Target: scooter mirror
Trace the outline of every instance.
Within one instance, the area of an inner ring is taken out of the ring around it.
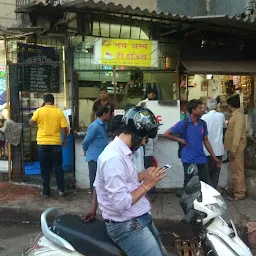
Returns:
[[[185,193],[189,195],[193,194],[197,192],[200,192],[201,190],[201,184],[198,176],[196,176],[198,175],[194,176],[190,179],[185,188]]]
[[[198,175],[198,168],[196,164],[192,164],[188,167],[187,172],[187,174],[191,175],[192,174],[194,176]]]

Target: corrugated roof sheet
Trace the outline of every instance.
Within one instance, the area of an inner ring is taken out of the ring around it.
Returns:
[[[28,12],[32,11],[39,8],[57,8],[61,10],[80,11],[83,9],[100,12],[114,13],[119,14],[133,16],[146,17],[144,18],[154,19],[171,20],[175,21],[188,20],[189,18],[188,16],[161,12],[157,12],[155,11],[151,12],[147,9],[142,10],[138,6],[137,8],[133,8],[129,5],[125,7],[120,4],[116,5],[115,3],[109,2],[111,3],[106,3],[102,1],[96,2],[92,0],[73,0],[75,1],[70,1],[55,5],[51,3],[44,4],[41,2],[35,1],[32,3],[25,5],[21,7],[16,10],[17,13]]]
[[[133,8],[129,5],[125,7],[121,4],[117,5],[111,2],[110,3],[106,3],[102,1],[96,2],[92,0],[73,0],[65,1],[60,4],[55,4],[50,1],[46,4],[43,3],[39,0],[35,0],[34,2],[23,6],[17,9],[16,12],[20,13],[25,12],[33,12],[33,11],[42,13],[54,8],[58,10],[73,12],[79,12],[87,10],[91,12],[100,13],[106,13],[110,15],[127,16],[134,18],[141,19],[148,21],[159,21],[171,23],[176,21],[182,23],[186,23],[192,27],[198,28],[202,25],[208,25],[215,28],[220,28],[233,29],[239,32],[239,34],[244,34],[247,32],[256,32],[256,21],[249,18],[250,17],[245,18],[237,16],[219,15],[221,16],[188,16],[155,11],[151,12],[147,9],[142,10],[139,8]]]
[[[190,17],[190,21],[199,22],[206,24],[222,27],[234,28],[238,29],[237,28],[248,30],[256,31],[256,23],[255,19],[250,19],[250,17],[246,17],[246,18],[239,16],[218,15],[217,15],[212,15],[208,16],[196,16]]]

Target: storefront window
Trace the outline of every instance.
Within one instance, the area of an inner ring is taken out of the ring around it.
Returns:
[[[129,104],[135,105],[146,98],[148,89],[151,88],[157,90],[157,99],[162,100],[171,100],[175,98],[176,94],[175,83],[176,78],[175,74],[176,60],[176,54],[175,47],[169,44],[164,44],[158,43],[157,51],[158,51],[157,57],[158,67],[141,67],[123,66],[119,65],[113,66],[94,64],[95,37],[86,37],[84,41],[79,36],[72,39],[73,53],[73,58],[74,68],[78,76],[79,94],[78,92],[79,115],[78,120],[80,132],[86,130],[91,121],[91,115],[93,102],[99,97],[99,89],[103,87],[107,89],[111,101],[116,100],[115,104],[116,108],[123,108]],[[132,31],[131,35],[139,39],[140,30],[137,28],[130,31]],[[116,97],[114,96],[114,83],[116,80]],[[114,77],[114,68],[116,72],[116,77]]]
[[[227,98],[232,94],[237,94],[240,96],[241,110],[247,116],[247,132],[251,127],[250,119],[251,121],[252,119],[253,97],[254,93],[254,77],[250,76],[230,75],[223,75],[201,74],[196,74],[187,76],[187,89],[181,90],[181,96],[185,99],[187,96],[188,101],[194,99],[201,99],[205,104],[208,98],[213,98],[217,100],[219,104],[218,105],[217,110],[224,113],[226,120],[230,120],[231,114],[227,106]],[[230,93],[227,89],[227,80],[232,84],[232,90]]]

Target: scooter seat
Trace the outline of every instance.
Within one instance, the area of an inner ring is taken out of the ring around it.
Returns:
[[[84,255],[91,256],[123,256],[125,255],[113,242],[109,237],[106,231],[105,222],[104,220],[96,220],[86,223],[81,220],[79,216],[70,214],[64,214],[55,219],[52,226],[52,231],[59,236],[60,236],[67,241],[74,247],[76,251]]]

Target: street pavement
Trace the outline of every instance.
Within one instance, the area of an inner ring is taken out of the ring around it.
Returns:
[[[10,222],[0,221],[0,256],[20,256],[22,253],[26,245],[28,245],[31,239],[36,237],[41,232],[40,225],[35,223],[22,223]],[[169,254],[169,256],[173,256],[178,255],[174,251],[173,243],[170,243],[171,239],[169,234],[165,232],[160,232],[161,238]]]
[[[89,212],[90,208],[91,195],[87,191],[83,191],[75,189],[69,190],[67,196],[63,198],[58,197],[57,192],[53,191],[51,198],[43,198],[40,194],[42,189],[25,186],[16,185],[9,183],[0,183],[0,220],[5,221],[15,221],[18,223],[39,223],[41,213],[46,209],[50,207],[56,207],[61,209],[67,213],[79,214]],[[155,223],[159,230],[164,243],[169,251],[173,251],[173,233],[181,235],[187,235],[184,232],[184,227],[179,226],[183,214],[179,204],[178,198],[176,198],[175,193],[158,193],[156,199],[152,204],[152,215]],[[240,233],[245,238],[247,233],[246,226],[249,221],[256,221],[255,208],[256,210],[256,201],[247,197],[245,200],[231,203],[227,201],[228,207],[228,213],[223,217],[227,220],[231,218],[237,226]],[[15,231],[15,226],[13,231],[11,227],[9,232],[2,232],[2,227],[0,226],[2,237],[0,237],[0,256],[11,255],[21,255],[19,254],[10,254],[15,252],[15,250],[19,250],[18,245],[26,245],[36,232],[40,230],[39,227],[35,227],[30,225],[27,229],[18,225],[18,232]],[[10,247],[7,255],[2,252],[12,244],[15,244],[12,250]],[[17,235],[11,235],[13,232]],[[4,228],[7,230],[8,226]],[[20,231],[20,238],[18,237]]]
[[[24,248],[27,244],[29,244],[30,239],[38,235],[38,234],[40,230],[39,225],[31,225],[30,223],[26,224],[11,222],[13,223],[7,222],[0,222],[0,255],[3,256],[21,256],[22,253]]]
[[[15,185],[8,183],[0,183],[0,219],[11,220],[17,220],[17,218],[22,221],[27,220],[31,221],[32,220],[36,221],[39,220],[41,213],[46,209],[50,207],[56,207],[62,209],[64,212],[78,214],[89,212],[90,208],[91,194],[86,191],[75,189],[70,189],[66,197],[62,198],[58,197],[56,191],[52,191],[52,196],[49,198],[43,198],[40,194],[42,189],[27,186]],[[156,199],[152,204],[152,215],[155,220],[170,220],[179,221],[183,217],[183,213],[179,204],[179,200],[175,195],[175,193],[158,193]],[[256,210],[256,200],[249,198],[245,198],[247,199],[235,202],[227,202],[228,208],[228,213],[223,217],[227,219],[230,217],[237,225],[241,225],[251,221],[256,221],[255,208]]]

